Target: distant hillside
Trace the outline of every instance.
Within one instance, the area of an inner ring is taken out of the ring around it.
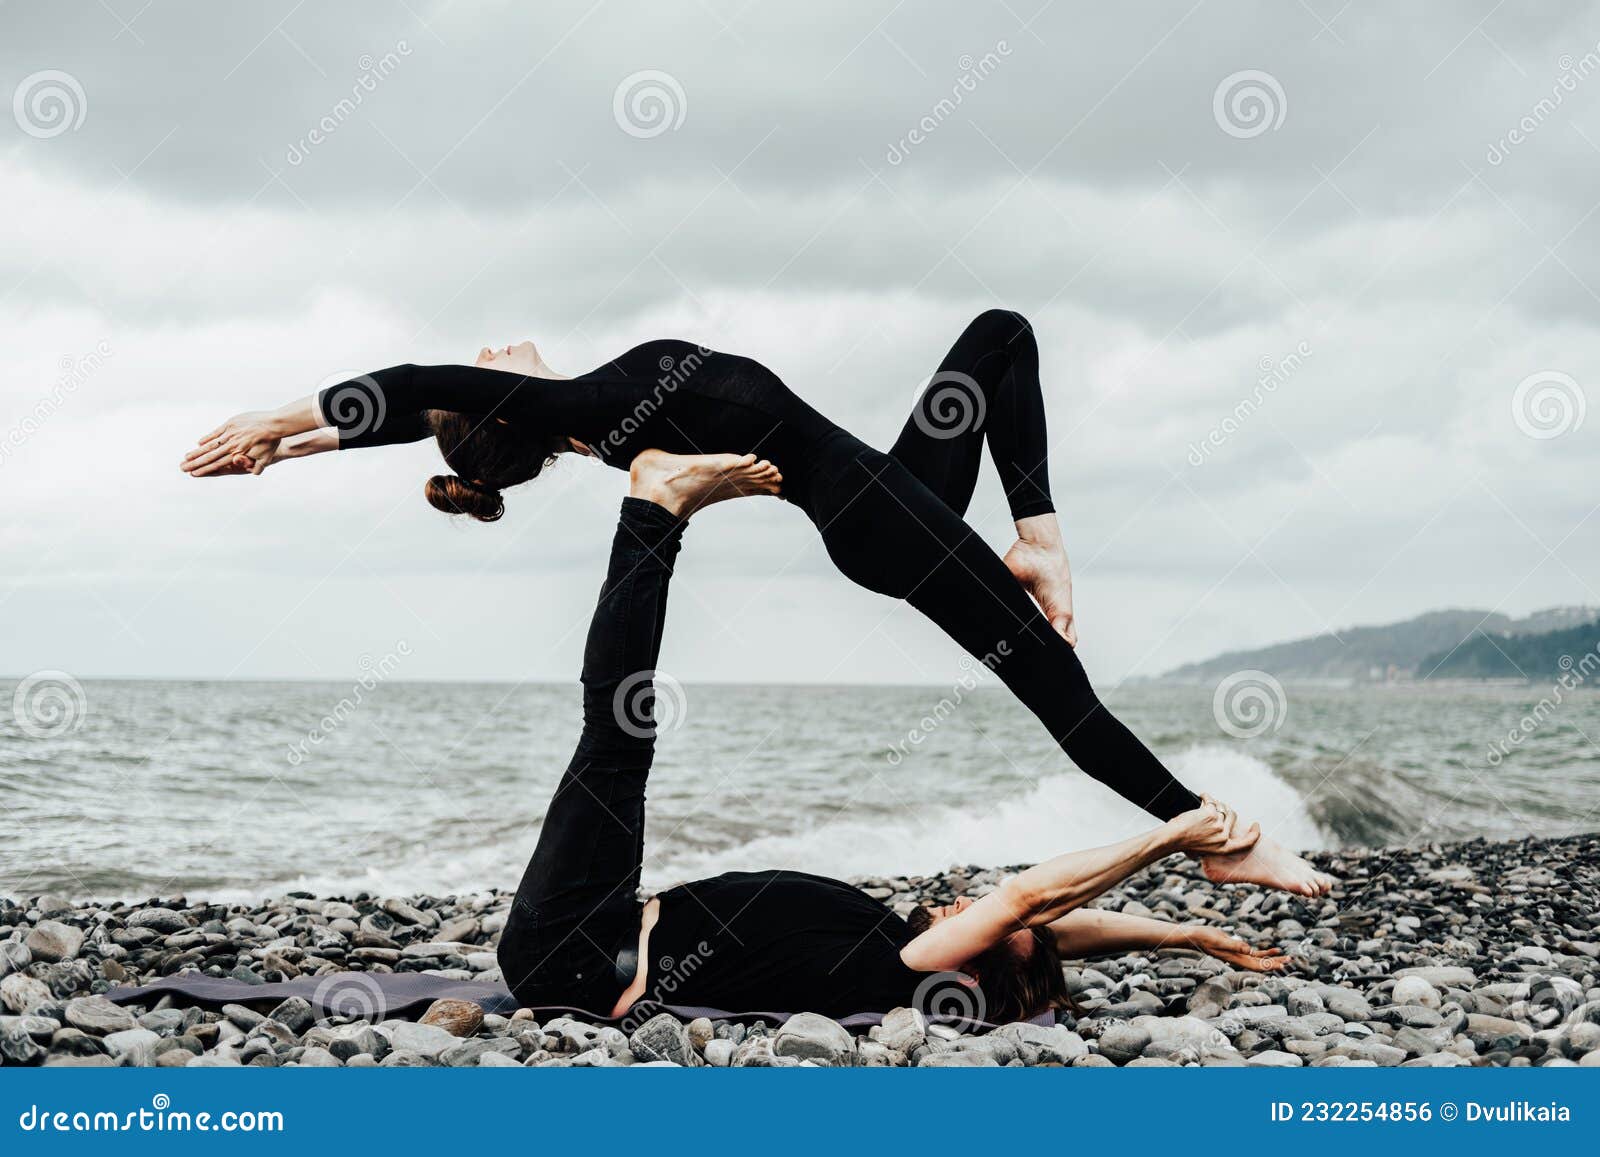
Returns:
[[[1591,677],[1590,665],[1583,663],[1584,656],[1600,648],[1600,619],[1580,626],[1533,634],[1494,635],[1480,631],[1452,650],[1427,657],[1419,664],[1418,675],[1425,678],[1504,678],[1555,679],[1574,664],[1580,664],[1579,676]]]
[[[1352,627],[1340,631],[1249,650],[1234,651],[1174,669],[1161,677],[1167,681],[1210,682],[1242,669],[1266,670],[1280,679],[1316,679],[1370,681],[1413,678],[1432,669],[1447,652],[1465,647],[1494,649],[1490,641],[1572,632],[1600,616],[1600,609],[1584,607],[1563,607],[1537,612],[1519,620],[1488,611],[1460,609],[1432,611],[1406,621],[1379,626]],[[1487,678],[1492,665],[1487,658],[1481,659],[1483,674],[1463,673],[1451,677]],[[1447,678],[1442,666],[1432,677]],[[1595,644],[1592,637],[1579,654]],[[1510,677],[1517,677],[1516,669],[1510,667]]]

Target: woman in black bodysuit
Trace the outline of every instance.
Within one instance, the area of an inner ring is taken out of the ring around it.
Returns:
[[[1035,585],[1050,619],[1036,607],[1018,577],[964,521],[985,441],[1000,473],[1013,517],[1021,524],[1054,521],[1047,474],[1047,443],[1036,341],[1030,324],[1018,314],[993,309],[976,317],[947,354],[889,453],[874,449],[808,405],[760,362],[674,340],[649,341],[576,378],[561,378],[545,368],[530,344],[481,353],[478,366],[396,366],[344,382],[274,412],[241,415],[209,434],[183,464],[193,474],[259,471],[272,461],[324,449],[375,446],[436,436],[455,475],[430,479],[427,496],[435,506],[493,521],[503,509],[498,491],[536,476],[551,453],[575,447],[621,469],[651,447],[676,454],[757,453],[777,465],[785,479],[783,496],[810,517],[840,572],[870,590],[908,601],[999,676],[1081,769],[1162,820],[1197,807],[1199,801],[1097,698],[1071,643],[1070,607],[1059,583]],[[1246,858],[1205,865],[1214,878],[1258,882],[1314,896],[1330,883],[1305,862],[1264,837]],[[338,431],[284,447],[281,439],[323,427]]]

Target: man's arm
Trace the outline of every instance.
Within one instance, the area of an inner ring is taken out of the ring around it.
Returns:
[[[1259,836],[1259,824],[1240,834],[1234,831],[1236,816],[1232,810],[1208,798],[1199,808],[1183,813],[1153,830],[1109,846],[1064,854],[1019,873],[960,913],[940,921],[907,944],[899,954],[906,966],[919,971],[940,971],[956,969],[1005,938],[1021,930],[1047,925],[1084,905],[1141,868],[1177,852],[1222,853],[1249,848]]]
[[[1079,959],[1100,955],[1171,948],[1197,949],[1238,968],[1254,971],[1279,971],[1290,962],[1279,948],[1260,949],[1219,928],[1202,924],[1181,925],[1153,918],[1092,908],[1080,908],[1050,923],[1049,927],[1060,955],[1065,959]]]

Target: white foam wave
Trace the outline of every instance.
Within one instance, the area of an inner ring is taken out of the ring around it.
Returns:
[[[1035,862],[1063,852],[1113,842],[1153,826],[1150,816],[1076,771],[1045,777],[1032,788],[1011,797],[956,806],[933,806],[890,823],[847,818],[808,830],[762,837],[731,848],[664,859],[659,869],[646,872],[646,884],[654,888],[725,871],[785,867],[841,877],[935,873],[955,864],[1002,865]],[[1237,747],[1207,744],[1190,747],[1171,764],[1186,786],[1213,794],[1238,808],[1242,816],[1262,821],[1263,829],[1291,848],[1321,848],[1325,838],[1292,787],[1277,776],[1267,764]]]
[[[1153,819],[1080,772],[1068,771],[1041,779],[1033,787],[1004,798],[928,806],[891,821],[847,816],[824,825],[762,837],[724,848],[674,855],[669,847],[650,847],[644,882],[651,890],[726,871],[782,867],[841,877],[935,873],[956,864],[994,866],[1036,862],[1062,852],[1110,843],[1151,827]],[[464,895],[514,887],[521,872],[520,849],[513,855],[504,847],[477,846],[425,854],[419,849],[391,864],[369,865],[363,873],[309,872],[259,888],[217,890],[207,896],[221,902],[251,902],[297,889],[317,895]],[[1293,788],[1241,745],[1194,745],[1170,762],[1183,783],[1229,802],[1290,848],[1321,848],[1326,839]]]

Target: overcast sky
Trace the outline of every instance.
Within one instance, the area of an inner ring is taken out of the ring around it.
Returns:
[[[479,346],[534,338],[557,369],[576,374],[649,337],[679,336],[764,360],[810,401],[872,444],[891,442],[916,390],[972,313],[1000,304],[1030,316],[1041,344],[1058,503],[1075,567],[1083,658],[1101,685],[1230,649],[1453,605],[1521,613],[1559,603],[1600,604],[1600,518],[1595,517],[1600,381],[1600,17],[1592,4],[1246,4],[834,3],[238,5],[105,3],[0,7],[0,89],[13,97],[0,146],[0,674],[345,678],[405,643],[401,678],[574,679],[623,481],[621,473],[570,460],[508,498],[508,516],[493,526],[451,523],[420,492],[439,460],[431,444],[282,464],[259,479],[189,480],[175,466],[195,437],[237,411],[278,405],[337,375],[405,362],[469,361]],[[947,682],[957,673],[955,649],[916,614],[838,577],[798,510],[757,501],[708,511],[689,531],[662,666],[683,679]],[[989,467],[968,517],[1002,550],[1011,530]]]

